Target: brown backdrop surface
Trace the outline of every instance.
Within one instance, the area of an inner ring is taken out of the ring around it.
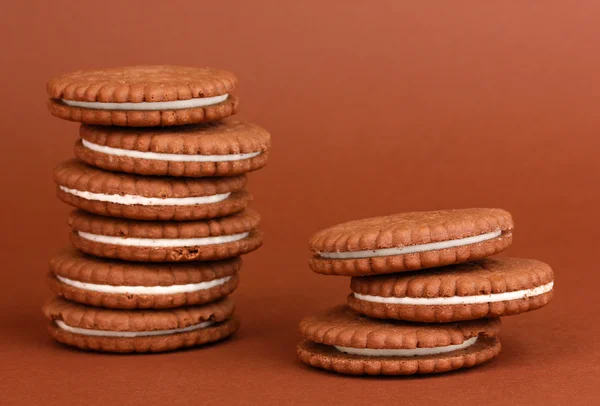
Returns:
[[[2,50],[0,99],[2,146],[2,294],[0,298],[0,390],[3,404],[152,404],[160,401],[178,404],[309,404],[441,403],[590,404],[599,397],[600,361],[598,315],[598,209],[600,69],[600,7],[597,2],[402,2],[394,1],[212,2],[146,1],[140,2],[21,1],[4,5],[1,17]],[[71,156],[78,125],[56,119],[46,112],[45,82],[53,75],[82,68],[157,63],[218,66],[237,72],[240,79],[241,117],[270,129],[275,147],[269,167],[249,178],[257,209],[264,215],[265,247],[246,258],[237,300],[244,327],[234,339],[209,348],[159,355],[113,356],[74,351],[53,343],[47,336],[39,307],[50,296],[44,284],[48,258],[67,243],[66,215],[69,209],[54,197],[52,167]],[[320,228],[344,220],[403,211],[492,205],[510,210],[516,220],[515,243],[506,254],[538,258],[551,264],[556,272],[556,298],[548,308],[505,320],[501,337],[504,349],[499,358],[485,366],[464,372],[424,378],[362,379],[327,374],[302,366],[295,360],[296,326],[302,316],[344,301],[349,280],[312,274],[306,267],[308,236]]]

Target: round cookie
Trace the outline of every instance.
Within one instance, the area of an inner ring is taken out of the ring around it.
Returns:
[[[247,181],[246,175],[222,178],[186,179],[142,176],[104,171],[87,165],[74,159],[62,163],[54,170],[54,178],[57,185],[57,195],[63,202],[89,212],[108,216],[142,220],[193,220],[225,216],[243,210],[252,198],[245,188]]]
[[[337,306],[320,315],[307,317],[302,320],[299,327],[304,340],[297,346],[297,352],[301,361],[311,366],[344,374],[359,375],[404,375],[438,373],[475,366],[491,359],[499,354],[501,346],[496,336],[500,326],[500,319],[487,319],[457,323],[428,325],[394,321],[385,321],[367,318],[356,313],[346,306]]]
[[[155,66],[138,66],[92,70],[83,70],[61,75],[50,80],[47,85],[49,111],[58,118],[90,124],[138,127],[183,125],[218,120],[236,114],[238,107],[238,97],[230,95],[237,88],[237,79],[233,73],[219,69],[162,65]]]
[[[51,259],[50,264],[49,285],[55,293],[68,300],[93,306],[122,309],[151,308],[158,309],[203,304],[217,300],[233,292],[238,287],[238,272],[241,266],[241,261],[239,257],[218,261],[168,264],[152,263],[144,264],[105,259],[89,256],[73,249],[67,249],[60,252]]]
[[[552,299],[553,293],[554,277],[552,269],[545,263],[531,259],[507,258],[491,258],[478,261],[415,273],[405,273],[360,277],[354,277],[351,281],[351,293],[348,298],[348,305],[354,310],[367,316],[385,319],[395,319],[422,322],[447,322],[513,315],[537,309],[546,305]]]
[[[474,208],[470,209],[421,212],[412,212],[347,222],[322,230],[310,238],[309,246],[314,255],[309,262],[310,268],[317,273],[335,275],[358,276],[416,270],[482,259],[502,251],[511,244],[513,223],[510,213],[501,209]]]
[[[85,350],[121,353],[142,352],[162,352],[214,342],[229,337],[239,329],[239,320],[234,314],[234,301],[228,298],[202,306],[183,307],[166,310],[121,310],[97,308],[70,302],[60,298],[55,298],[44,305],[43,312],[50,322],[48,328],[50,335],[58,342]]]
[[[172,128],[150,128],[140,129],[81,125],[80,130],[80,138],[75,145],[75,155],[88,164],[109,170],[146,175],[161,175],[194,177],[239,175],[265,167],[269,156],[271,144],[270,133],[258,126],[250,123],[227,120],[226,121]]]
[[[69,224],[72,228],[71,241],[74,246],[84,252],[95,256],[133,261],[161,262],[202,261],[229,258],[250,252],[260,247],[262,243],[262,235],[258,228],[260,217],[254,210],[247,209],[243,211],[227,217],[203,221],[174,222],[160,221],[140,221],[99,216],[78,210],[72,212],[69,217]]]

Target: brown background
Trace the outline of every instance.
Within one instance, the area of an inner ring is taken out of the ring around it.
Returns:
[[[598,316],[598,244],[600,92],[600,6],[594,1],[483,2],[315,1],[187,2],[37,1],[6,2],[1,13],[1,139],[3,293],[0,297],[0,394],[3,404],[115,404],[169,402],[175,404],[220,404],[225,403],[304,404],[439,403],[590,404],[599,397],[600,360]],[[263,249],[247,257],[237,298],[244,328],[230,341],[210,348],[159,355],[114,356],[77,352],[55,344],[46,336],[39,306],[49,295],[44,283],[48,257],[67,244],[66,207],[55,199],[51,168],[71,156],[78,125],[53,118],[45,110],[45,81],[57,74],[82,68],[155,63],[218,66],[239,73],[242,117],[270,129],[275,145],[269,168],[250,176],[255,208],[263,214],[266,239]],[[344,301],[349,280],[312,274],[306,267],[308,236],[320,228],[349,219],[404,211],[492,205],[510,210],[516,220],[515,242],[508,255],[539,258],[550,263],[556,270],[556,298],[548,308],[506,320],[501,335],[504,348],[500,357],[486,366],[464,372],[424,378],[390,379],[359,379],[328,374],[304,367],[295,361],[296,325],[302,316]]]

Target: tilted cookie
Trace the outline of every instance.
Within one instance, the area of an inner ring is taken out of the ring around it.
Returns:
[[[513,223],[510,213],[501,209],[489,209],[476,208],[472,209],[413,212],[353,221],[337,225],[318,232],[308,242],[313,255],[309,262],[310,268],[318,273],[324,274],[356,276],[391,273],[428,268],[482,259],[502,251],[511,244]]]
[[[54,178],[57,185],[57,195],[63,202],[89,212],[108,216],[142,220],[193,220],[225,216],[243,210],[252,198],[245,188],[247,180],[245,175],[221,178],[189,179],[143,176],[103,171],[73,159],[62,163],[54,170]]]
[[[178,127],[148,128],[147,129],[81,125],[80,130],[80,138],[75,145],[75,153],[77,157],[91,165],[109,170],[147,175],[161,175],[194,177],[239,175],[265,167],[269,156],[271,145],[270,133],[258,126],[250,123],[226,120],[218,122]]]
[[[537,309],[546,305],[552,299],[553,293],[554,277],[552,269],[545,263],[531,259],[507,258],[489,258],[480,261],[434,269],[416,273],[403,273],[352,278],[351,285],[352,292],[348,298],[348,305],[357,312],[376,318],[405,320],[421,322],[446,322],[513,315]]]
[[[61,75],[50,80],[46,86],[49,97],[48,108],[53,115],[68,120],[91,124],[140,127],[181,125],[219,120],[236,113],[238,106],[238,98],[230,94],[237,88],[237,79],[233,73],[219,69],[162,65],[155,66],[136,66],[116,68],[78,71]]]
[[[43,312],[49,321],[48,330],[51,336],[60,343],[86,350],[121,353],[140,352],[162,352],[214,342],[229,337],[239,329],[239,319],[233,315],[235,306],[233,300],[228,298],[202,306],[183,307],[166,310],[121,310],[98,308],[70,302],[56,297],[44,305]]]
[[[262,243],[262,235],[258,228],[260,217],[254,210],[248,209],[230,216],[203,221],[172,222],[166,221],[142,221],[105,217],[76,210],[69,215],[69,224],[72,228],[71,241],[76,248],[95,256],[134,261],[163,262],[196,261],[214,260],[234,257],[256,250]]]
[[[67,249],[60,252],[51,259],[49,281],[51,289],[60,296],[72,301],[99,307],[123,309],[148,308],[160,309],[208,303],[219,299],[233,292],[238,287],[238,272],[241,266],[241,261],[239,257],[218,261],[182,263],[139,263],[105,259],[90,256],[73,249]]]
[[[499,354],[501,346],[496,336],[500,326],[500,319],[486,319],[444,324],[419,324],[396,321],[386,321],[368,318],[356,313],[346,306],[337,306],[321,314],[304,318],[299,325],[300,331],[305,340],[298,345],[297,352],[301,361],[311,366],[344,374],[361,375],[403,375],[437,373],[474,366],[490,360]]]

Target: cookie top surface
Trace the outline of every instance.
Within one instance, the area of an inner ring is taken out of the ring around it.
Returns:
[[[180,198],[204,196],[210,196],[238,191],[246,187],[247,179],[245,175],[216,178],[203,178],[199,179],[189,178],[153,177],[104,171],[85,164],[75,159],[71,159],[62,163],[55,168],[54,173],[55,182],[61,187],[76,191],[88,192],[101,194],[138,196],[152,198]]]
[[[421,324],[396,321],[371,319],[357,314],[345,305],[340,305],[318,315],[304,318],[300,323],[299,329],[304,338],[321,344],[346,347],[376,349],[404,349],[429,348],[461,344],[467,340],[480,335],[489,336],[494,336],[498,333],[500,326],[500,319],[484,319],[471,321],[441,324]]]
[[[456,296],[471,296],[488,295],[525,290],[545,285],[553,282],[554,276],[551,267],[543,262],[531,259],[511,258],[490,258],[479,261],[416,272],[358,277],[353,277],[351,281],[351,290],[356,293],[381,297],[448,298]]]
[[[507,211],[500,209],[473,208],[469,209],[446,210],[422,212],[411,212],[352,221],[333,226],[318,232],[309,239],[309,247],[317,256],[321,253],[334,253],[404,247],[460,239],[509,230],[513,227],[512,217]]]
[[[222,155],[255,153],[269,151],[271,144],[271,138],[268,132],[255,124],[237,121],[226,120],[214,122],[175,128],[163,127],[141,129],[122,127],[82,125],[80,129],[80,135],[85,144],[92,147],[96,145],[121,150],[146,152],[158,154],[205,155]]]
[[[52,274],[61,276],[70,279],[95,284],[118,286],[165,286],[193,284],[214,280],[233,275],[241,268],[241,259],[237,257],[220,261],[181,263],[139,263],[105,259],[88,255],[72,248],[59,251],[49,262],[49,267]]]
[[[127,103],[156,102],[162,102],[212,97],[231,93],[237,87],[237,77],[232,73],[224,70],[209,68],[162,65],[154,66],[137,66],[89,70],[82,70],[57,76],[49,81],[47,85],[47,92],[50,98],[86,102]]]
[[[75,230],[95,234],[125,238],[170,239],[203,238],[202,237],[230,235],[247,232],[257,228],[260,221],[260,217],[257,212],[251,209],[246,209],[230,216],[202,221],[188,221],[184,222],[164,221],[141,221],[106,217],[84,212],[80,210],[73,211],[69,216],[68,223]]]
[[[112,331],[121,332],[128,331],[133,332],[178,329],[189,327],[206,321],[221,322],[229,318],[233,314],[235,307],[234,302],[231,298],[227,297],[222,300],[201,306],[193,306],[177,308],[166,310],[125,310],[109,309],[86,306],[57,298],[51,300],[44,305],[43,311],[47,319],[53,321],[60,320],[70,327],[94,330]]]

